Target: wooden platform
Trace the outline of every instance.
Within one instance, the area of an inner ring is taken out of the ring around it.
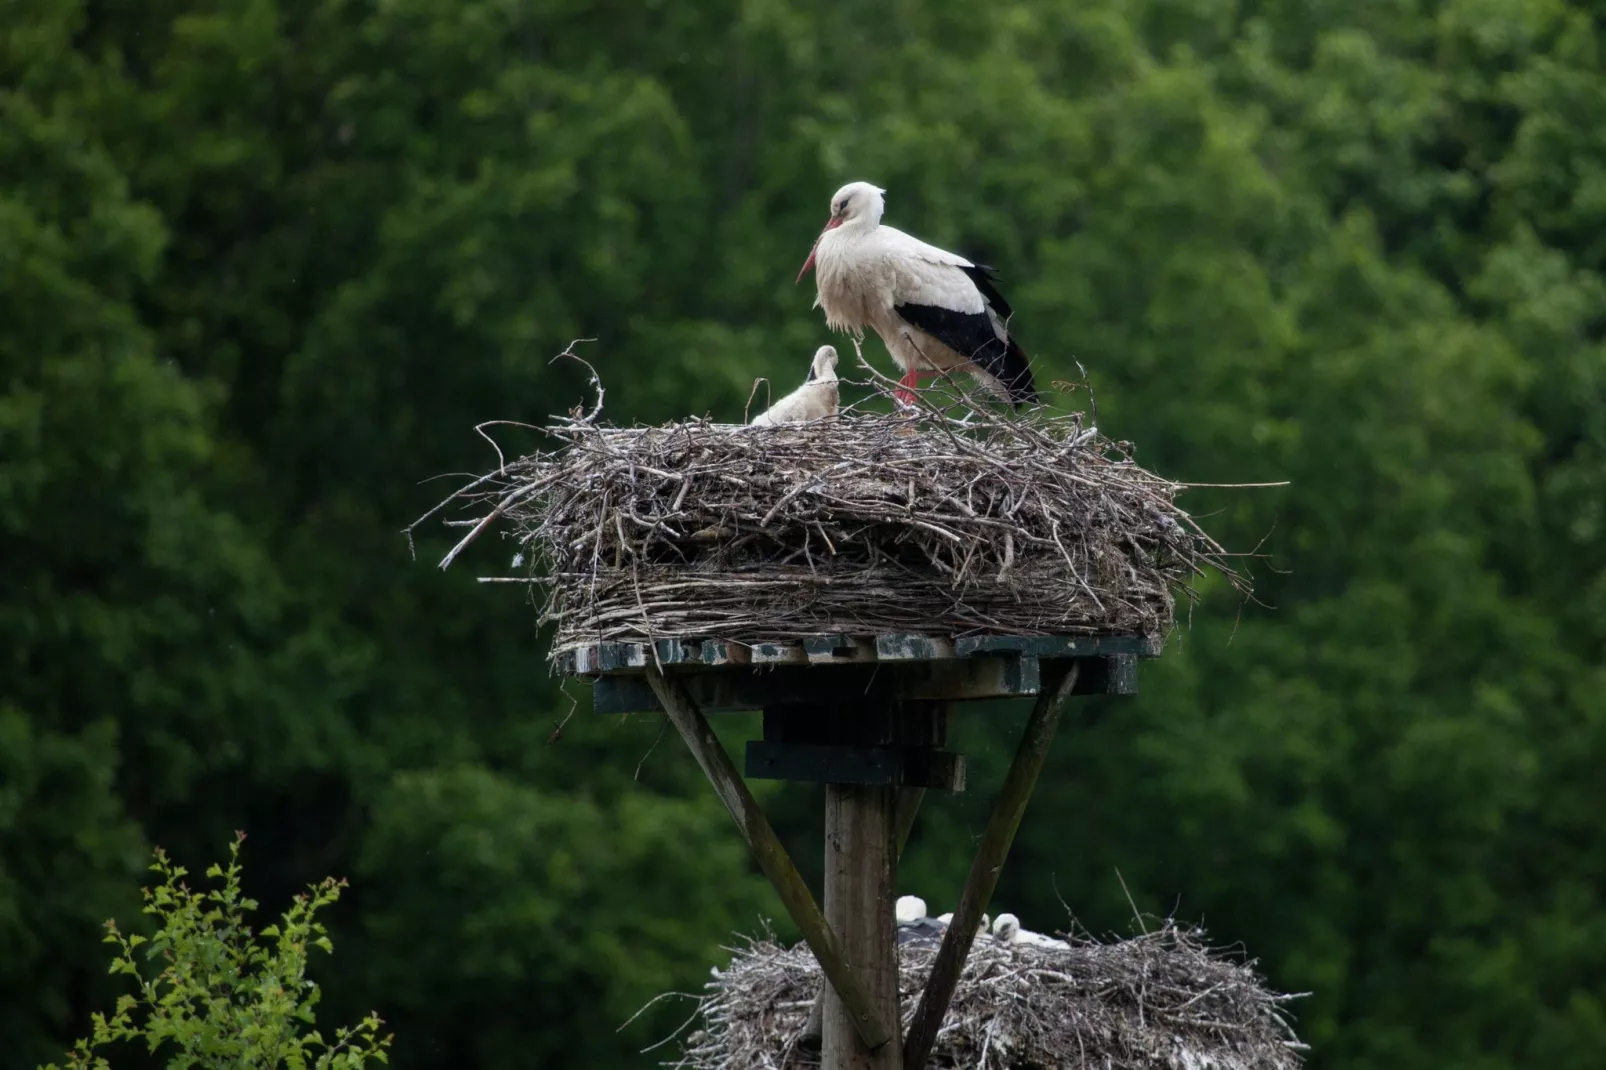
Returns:
[[[663,712],[682,736],[814,954],[828,980],[812,1012],[826,1070],[915,1070],[924,1067],[1068,699],[1074,694],[1131,694],[1137,691],[1137,661],[1160,656],[1163,641],[1141,637],[922,636],[829,634],[794,642],[743,644],[712,639],[582,645],[553,654],[558,671],[591,679],[596,713]],[[965,790],[965,757],[946,749],[950,713],[958,701],[1036,696],[906,1039],[901,1036],[893,916],[898,858],[926,792]],[[746,777],[823,784],[826,798],[825,912],[818,906],[704,712],[763,710],[763,739],[747,741]]]
[[[1039,695],[1048,663],[1080,662],[1075,694],[1136,694],[1138,659],[1159,657],[1164,642],[1147,637],[1045,637],[981,636],[948,639],[906,634],[863,636],[837,634],[784,643],[742,644],[720,640],[661,640],[654,643],[603,643],[564,650],[553,657],[558,672],[594,678],[594,710],[599,713],[655,712],[662,708],[643,675],[649,666],[674,669],[701,710],[708,713],[750,711],[805,697],[811,702],[924,700],[965,701]]]

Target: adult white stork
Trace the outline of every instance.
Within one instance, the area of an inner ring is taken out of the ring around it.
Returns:
[[[815,420],[835,415],[838,411],[840,399],[836,367],[838,356],[834,346],[824,345],[815,352],[805,384],[774,403],[765,411],[752,419],[752,425],[768,425]]]
[[[842,187],[832,198],[830,217],[798,275],[799,282],[812,266],[817,270],[817,306],[824,310],[828,327],[861,337],[866,326],[876,331],[904,373],[896,396],[910,404],[919,378],[956,370],[969,371],[986,389],[1017,406],[1038,400],[1028,359],[1011,331],[1012,310],[993,284],[994,270],[926,243],[880,221],[884,212],[884,190],[862,180]]]

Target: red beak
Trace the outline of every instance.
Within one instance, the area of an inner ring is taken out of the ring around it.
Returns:
[[[816,253],[820,238],[817,238],[794,283],[800,282],[803,276],[814,266]],[[843,220],[839,217],[830,220],[821,231],[822,239],[825,232],[840,226]]]

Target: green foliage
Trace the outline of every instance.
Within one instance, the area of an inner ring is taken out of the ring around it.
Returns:
[[[618,422],[740,412],[754,375],[793,380],[825,332],[794,276],[835,186],[861,176],[889,188],[889,222],[997,265],[1044,380],[1089,368],[1101,425],[1169,476],[1212,482],[1291,480],[1278,491],[1198,493],[1192,506],[1228,544],[1270,551],[1251,607],[1211,589],[1136,701],[1097,703],[1065,730],[1003,878],[1001,906],[1048,927],[1066,902],[1095,930],[1131,924],[1117,868],[1142,908],[1200,918],[1262,959],[1277,985],[1311,991],[1300,1022],[1318,1068],[1587,1065],[1606,1044],[1606,853],[1600,849],[1598,771],[1606,762],[1606,199],[1602,30],[1589,5],[1561,0],[1231,4],[1213,0],[809,5],[792,0],[599,6],[546,0],[180,0],[144,5],[11,0],[0,23],[0,1029],[24,1065],[44,1060],[107,994],[93,924],[133,902],[144,842],[196,853],[237,826],[254,829],[265,899],[334,870],[362,875],[326,998],[345,1021],[382,1002],[403,1041],[397,1061],[639,1066],[673,1014],[614,1030],[652,992],[694,987],[731,931],[778,912],[690,761],[646,719],[604,723],[571,708],[545,674],[528,606],[470,581],[507,563],[488,549],[441,576],[395,534],[441,491],[417,480],[488,463],[475,423],[535,419],[581,399],[578,371],[549,357],[584,335]],[[968,796],[929,800],[904,867],[912,890],[950,906],[1019,718],[993,710],[955,726],[974,771]],[[778,828],[812,867],[820,829],[816,796],[774,789]]]
[[[167,1066],[354,1070],[374,1061],[387,1064],[391,1036],[378,1033],[384,1022],[372,1013],[354,1027],[340,1027],[329,1041],[313,1028],[320,989],[306,976],[311,947],[333,954],[333,944],[316,913],[339,900],[345,881],[327,878],[297,896],[280,921],[253,933],[245,916],[259,905],[242,894],[239,849],[245,834],[239,833],[231,845],[228,865],[210,865],[205,876],[221,885],[207,892],[193,891],[183,881],[188,871],[157,848],[152,868],[162,882],[145,890],[144,912],[158,923],[153,935],[124,934],[113,919],[106,923],[106,942],[117,948],[109,973],[133,978],[138,993],[119,995],[112,1015],[93,1014],[91,1036],[75,1043],[67,1067],[104,1070],[111,1064],[97,1052],[120,1041],[140,1041],[152,1052],[167,1051]],[[141,967],[141,961],[161,964],[155,977]]]

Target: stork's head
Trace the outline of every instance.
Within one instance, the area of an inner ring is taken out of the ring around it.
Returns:
[[[831,345],[823,345],[815,352],[806,382],[832,382],[836,380],[836,367],[838,359],[837,350]]]
[[[849,224],[873,227],[879,224],[884,211],[884,190],[864,181],[858,181],[845,185],[833,195],[831,203],[831,217],[826,226],[827,230]]]
[[[822,239],[826,232],[845,226],[855,229],[870,230],[878,226],[884,211],[884,190],[864,181],[857,181],[843,186],[833,196],[831,202],[831,214],[821,233]],[[798,275],[797,282],[813,267],[820,238],[816,242]]]
[[[911,895],[906,895],[898,898],[895,904],[895,917],[898,922],[906,924],[915,922],[926,917],[927,906],[924,900],[917,896]]]
[[[1004,913],[999,915],[993,926],[993,934],[1001,942],[1007,944],[1013,944],[1020,931],[1020,924],[1018,918],[1011,913]]]

